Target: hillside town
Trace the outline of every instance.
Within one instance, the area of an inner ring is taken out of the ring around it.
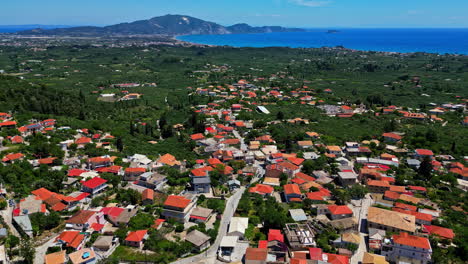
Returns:
[[[308,84],[286,93],[278,87],[259,87],[254,84],[257,80],[242,79],[234,84],[193,88],[187,88],[191,94],[212,99],[209,103],[193,107],[189,123],[173,125],[172,130],[178,135],[190,125],[194,130],[185,143],[192,146],[197,160],[177,159],[174,153],[164,153],[154,156],[137,153],[124,157],[117,155],[124,148],[122,140],[108,132],[89,127],[75,128],[64,126],[54,119],[18,121],[13,112],[0,114],[0,128],[4,133],[0,171],[5,178],[0,188],[2,225],[0,236],[5,242],[0,247],[1,263],[11,263],[24,259],[14,251],[35,248],[34,254],[29,256],[34,263],[58,264],[63,263],[95,263],[132,256],[139,262],[166,263],[167,258],[157,250],[166,250],[176,264],[195,263],[295,264],[316,263],[344,264],[431,263],[434,248],[457,248],[457,232],[447,227],[446,208],[441,206],[434,188],[465,192],[468,188],[468,157],[456,157],[429,149],[412,149],[407,146],[404,133],[390,127],[388,132],[349,142],[328,144],[327,135],[311,130],[298,133],[295,139],[278,144],[279,136],[267,129],[284,124],[299,132],[301,126],[315,123],[302,115],[288,120],[280,111],[272,121],[262,121],[261,116],[272,116],[270,109],[279,101],[308,106],[329,117],[344,119],[359,115],[368,115],[378,119],[393,114],[395,122],[446,122],[443,114],[466,109],[467,99],[458,98],[453,102],[440,105],[433,104],[429,110],[413,109],[393,105],[372,110],[363,104],[324,101]],[[141,95],[126,91],[120,100],[139,100]],[[21,186],[34,176],[28,174],[43,175],[43,181]],[[131,90],[139,83],[112,85],[113,88]],[[250,112],[261,117],[255,120],[245,119]],[[461,204],[450,209],[466,214]],[[442,178],[436,185],[432,185],[433,174]],[[464,117],[459,126],[468,126],[468,117]],[[413,175],[418,181],[407,179],[401,175]],[[333,89],[325,89],[320,93],[333,94]],[[131,127],[145,127],[146,123],[137,123]],[[15,178],[15,172],[25,173],[19,178]],[[270,78],[285,78],[279,75]]]

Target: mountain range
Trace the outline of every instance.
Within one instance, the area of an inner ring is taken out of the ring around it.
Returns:
[[[298,28],[288,28],[277,26],[272,26],[254,27],[243,23],[225,27],[219,24],[202,20],[197,18],[181,15],[166,15],[164,16],[156,17],[146,20],[141,20],[129,23],[122,23],[103,27],[91,26],[86,26],[66,28],[46,29],[40,28],[22,31],[15,33],[22,35],[45,35],[68,36],[98,36],[121,35],[161,35],[174,36],[178,35],[213,34],[238,34],[259,33],[282,32],[301,32],[306,30]]]

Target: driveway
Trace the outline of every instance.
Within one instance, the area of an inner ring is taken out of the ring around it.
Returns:
[[[217,237],[215,241],[208,250],[200,254],[191,257],[178,260],[172,263],[175,264],[201,263],[214,263],[217,253],[222,237],[224,237],[227,232],[228,226],[237,208],[240,199],[246,188],[243,186],[235,192],[235,194],[230,197],[227,202],[226,207],[223,213]]]

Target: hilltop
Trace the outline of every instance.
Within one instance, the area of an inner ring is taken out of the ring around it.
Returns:
[[[128,23],[122,23],[103,27],[89,26],[74,27],[70,28],[48,29],[42,29],[40,28],[18,32],[21,35],[41,35],[76,36],[97,36],[120,35],[165,35],[172,36],[177,35],[200,34],[234,34],[257,33],[282,32],[292,32],[305,31],[304,29],[294,28],[286,28],[278,26],[273,26],[253,27],[247,24],[238,24],[226,27],[219,24],[184,15],[166,15],[164,16],[156,17],[146,20],[141,20]]]

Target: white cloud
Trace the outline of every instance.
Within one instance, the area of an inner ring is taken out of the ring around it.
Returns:
[[[332,3],[332,1],[325,0],[325,1],[306,0],[305,0],[288,0],[291,2],[298,5],[309,7],[320,7],[325,6]]]

